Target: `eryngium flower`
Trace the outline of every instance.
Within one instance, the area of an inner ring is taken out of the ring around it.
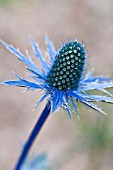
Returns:
[[[113,83],[112,79],[106,77],[98,76],[93,76],[93,70],[85,74],[85,68],[86,64],[87,52],[83,43],[77,40],[73,40],[65,43],[59,50],[55,51],[54,47],[52,43],[46,35],[46,42],[50,59],[48,62],[44,59],[40,51],[38,46],[31,37],[30,40],[34,53],[41,64],[42,70],[33,62],[28,54],[28,52],[26,53],[27,57],[25,56],[17,49],[3,41],[1,41],[4,46],[11,52],[20,60],[27,66],[27,70],[33,74],[29,77],[33,80],[31,81],[26,80],[15,74],[18,80],[5,81],[4,84],[12,86],[26,87],[29,90],[35,90],[40,89],[44,91],[44,95],[42,97],[38,102],[36,106],[46,98],[51,102],[51,113],[57,110],[61,107],[65,109],[68,113],[69,119],[71,116],[71,108],[69,104],[71,104],[77,116],[78,116],[78,112],[74,99],[102,113],[106,113],[103,110],[93,103],[94,101],[98,102],[102,101],[103,102],[113,103],[113,99],[111,98],[111,94],[105,89],[108,88],[113,87]],[[103,92],[108,95],[93,95],[86,93],[92,90],[97,90]]]
[[[36,106],[40,103],[46,98],[48,98],[48,101],[45,108],[44,108],[42,113],[30,135],[25,145],[18,161],[15,167],[15,170],[20,170],[34,141],[36,137],[39,133],[42,127],[50,113],[56,111],[61,107],[67,111],[69,118],[71,118],[71,104],[73,109],[79,119],[77,108],[74,100],[79,101],[84,104],[100,112],[106,114],[103,110],[93,103],[94,101],[98,102],[102,101],[103,102],[113,103],[113,99],[111,98],[111,94],[105,89],[108,88],[113,87],[113,83],[112,79],[104,77],[93,76],[93,71],[85,74],[85,70],[87,54],[83,43],[77,40],[70,41],[64,44],[59,50],[55,51],[54,46],[47,36],[46,41],[49,55],[50,59],[47,63],[44,59],[40,52],[39,48],[35,42],[31,37],[30,40],[32,47],[37,59],[41,62],[41,69],[33,62],[28,54],[28,52],[26,53],[27,57],[25,56],[17,49],[3,41],[1,41],[3,45],[27,66],[27,70],[32,74],[28,77],[32,79],[32,81],[25,80],[16,74],[17,80],[6,81],[2,84],[13,86],[25,87],[29,90],[43,89],[44,94],[38,102]],[[103,92],[108,95],[92,95],[87,92],[92,90],[97,90]]]

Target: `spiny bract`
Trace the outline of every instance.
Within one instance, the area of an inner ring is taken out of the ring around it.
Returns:
[[[68,116],[71,117],[71,108],[69,102],[72,106],[78,117],[78,112],[74,99],[81,102],[86,105],[102,113],[106,113],[103,110],[93,103],[93,101],[100,102],[100,101],[104,102],[113,103],[113,100],[110,93],[105,89],[113,87],[113,80],[109,78],[100,76],[93,76],[93,70],[85,74],[86,57],[87,58],[85,47],[82,43],[77,40],[70,41],[64,44],[59,50],[55,51],[54,47],[52,43],[46,35],[46,43],[48,48],[48,52],[50,57],[50,62],[45,61],[41,54],[38,46],[31,37],[30,40],[32,47],[37,59],[41,62],[42,69],[39,69],[37,65],[32,61],[27,52],[27,57],[23,55],[20,51],[16,49],[12,46],[3,41],[1,41],[3,45],[27,66],[27,70],[33,74],[29,77],[33,80],[32,82],[24,79],[15,74],[18,80],[5,81],[4,84],[12,86],[26,87],[29,90],[42,89],[44,92],[44,94],[40,100],[36,105],[36,106],[46,98],[51,102],[51,112],[53,112],[60,107],[64,108],[68,112]],[[92,90],[96,90],[104,92],[107,95],[93,95],[86,93]]]

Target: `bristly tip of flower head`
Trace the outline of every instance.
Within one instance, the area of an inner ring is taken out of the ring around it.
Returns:
[[[76,40],[72,41],[71,41],[64,44],[63,47],[61,47],[57,53],[56,57],[55,55],[55,60],[52,66],[52,67],[49,72],[46,80],[48,84],[53,86],[59,90],[64,90],[69,89],[73,90],[74,88],[75,90],[77,89],[83,72],[85,64],[86,55],[86,51],[84,47],[86,47],[82,43]]]

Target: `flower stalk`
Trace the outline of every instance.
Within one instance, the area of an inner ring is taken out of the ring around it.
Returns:
[[[17,163],[17,165],[16,165],[14,170],[20,170],[25,160],[32,145],[35,139],[38,135],[42,127],[49,115],[51,110],[51,103],[49,100],[45,107],[42,113],[35,126],[34,127],[34,128],[31,133],[24,147],[19,159]]]

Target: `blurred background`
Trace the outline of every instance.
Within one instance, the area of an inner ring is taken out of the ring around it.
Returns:
[[[57,50],[59,48],[61,43],[73,38],[77,38],[81,40],[85,43],[88,50],[88,56],[92,56],[88,60],[90,63],[89,69],[94,67],[96,74],[113,76],[113,0],[45,0],[0,0],[0,38],[20,49],[25,55],[25,49],[27,49],[33,57],[33,55],[28,37],[30,34],[38,43],[44,55],[46,49],[43,35],[47,34],[54,43]],[[47,153],[48,155],[52,170],[76,170],[74,169],[83,170],[112,170],[113,168],[113,105],[107,104],[101,105],[108,114],[108,116],[101,115],[94,111],[90,112],[85,108],[79,105],[80,122],[74,114],[72,117],[72,121],[70,122],[66,113],[64,113],[60,110],[56,113],[50,116],[43,128],[39,136],[35,142],[31,150],[30,155]],[[29,135],[42,110],[46,103],[41,104],[38,108],[32,112],[34,105],[41,95],[41,92],[30,92],[24,93],[24,89],[13,87],[0,86],[0,170],[12,170],[20,154],[21,148]],[[20,62],[0,44],[0,82],[6,80],[15,78],[12,72],[12,70],[22,76],[26,77],[24,64]]]

